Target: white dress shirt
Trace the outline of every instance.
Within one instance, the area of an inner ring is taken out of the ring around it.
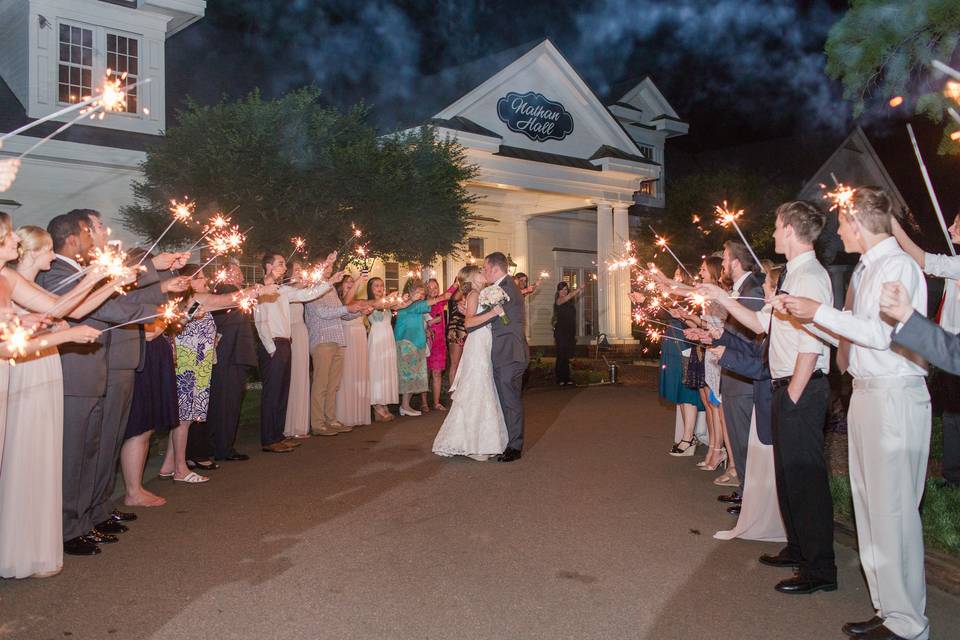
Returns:
[[[302,289],[285,285],[279,287],[276,296],[262,296],[254,310],[255,325],[261,341],[267,353],[272,355],[276,349],[273,339],[291,339],[291,325],[290,302],[308,302],[326,293],[332,286],[328,283],[324,282],[314,286]]]
[[[789,377],[793,375],[798,354],[805,353],[817,354],[816,370],[829,373],[829,345],[817,333],[813,327],[791,316],[774,313],[771,305],[767,304],[755,314],[762,326],[769,327],[769,362],[772,379]],[[786,273],[780,292],[812,299],[822,303],[821,308],[827,306],[832,307],[833,301],[831,281],[824,267],[817,261],[814,251],[808,251],[789,260],[786,266]]]
[[[951,256],[925,253],[924,268],[925,273],[945,279],[943,304],[940,316],[940,326],[946,331],[953,333],[960,333],[960,286],[957,281],[960,277],[960,256]]]
[[[751,275],[751,271],[745,271],[733,284],[731,291],[735,294],[731,296],[735,298],[739,296],[743,285],[747,278]]]
[[[868,250],[861,259],[863,267],[856,289],[852,311],[842,311],[822,305],[813,319],[817,324],[851,341],[848,372],[857,379],[867,378],[921,376],[926,375],[926,365],[919,356],[897,345],[892,345],[891,337],[896,321],[880,314],[879,302],[883,283],[899,281],[911,295],[911,304],[920,313],[925,315],[927,301],[926,284],[920,269],[914,260],[901,249],[895,238],[889,237]]]

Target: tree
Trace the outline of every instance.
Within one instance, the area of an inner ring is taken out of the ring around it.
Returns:
[[[474,198],[463,185],[476,174],[476,168],[466,163],[463,148],[450,140],[439,140],[428,127],[382,137],[366,122],[367,108],[361,104],[344,113],[318,104],[318,90],[306,87],[267,102],[256,91],[240,101],[203,106],[190,101],[160,143],[148,150],[143,169],[145,177],[134,185],[136,204],[120,210],[127,229],[154,240],[170,222],[169,200],[186,196],[197,203],[197,219],[203,223],[212,212],[236,209],[231,218],[242,230],[249,229],[246,251],[251,254],[268,249],[286,253],[293,235],[308,239],[307,253],[317,256],[334,249],[350,237],[352,223],[362,230],[372,255],[426,263],[440,255],[454,251],[470,229],[469,214]],[[200,237],[199,225],[176,225],[164,239],[165,245],[182,246]]]
[[[930,73],[931,63],[935,58],[948,63],[955,57],[960,40],[960,4],[955,0],[854,0],[848,13],[832,27],[826,45],[827,62],[826,71],[832,78],[841,80],[844,87],[844,96],[853,103],[855,115],[860,115],[872,100],[886,101],[897,96],[913,96],[912,102],[915,113],[925,115],[938,123],[943,120],[946,107],[957,104],[943,95],[944,78],[938,73]],[[960,153],[957,145],[944,138],[940,152]],[[959,127],[951,122],[946,134]]]
[[[665,209],[652,225],[660,236],[667,238],[670,247],[691,273],[695,274],[702,257],[723,249],[724,240],[741,240],[735,230],[717,225],[713,207],[726,201],[731,209],[742,209],[746,212],[738,221],[739,226],[760,258],[773,258],[773,242],[774,212],[777,206],[793,195],[787,186],[757,172],[736,168],[731,168],[694,173],[672,180]],[[671,275],[676,266],[670,255],[662,254],[655,260],[659,266]],[[647,239],[638,246],[653,246],[649,229],[643,228],[640,236]]]

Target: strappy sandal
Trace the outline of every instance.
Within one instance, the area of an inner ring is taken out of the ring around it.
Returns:
[[[691,438],[690,440],[682,440],[676,443],[669,452],[670,456],[681,457],[693,456],[696,450],[695,439]],[[679,448],[681,444],[686,444],[687,446],[683,448]]]
[[[180,479],[173,477],[173,481],[176,482],[191,484],[196,484],[208,482],[210,479],[209,477],[203,476],[191,471],[184,478]]]

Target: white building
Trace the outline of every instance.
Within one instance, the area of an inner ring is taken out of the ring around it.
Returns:
[[[63,108],[103,83],[108,68],[116,72],[128,71],[127,84],[149,78],[151,82],[130,90],[125,112],[113,112],[103,120],[84,120],[27,156],[11,189],[0,195],[0,209],[14,214],[15,223],[45,226],[52,217],[78,207],[95,208],[113,220],[121,206],[133,203],[131,181],[140,177],[139,164],[145,160],[145,147],[165,130],[165,40],[204,16],[206,0],[0,0],[0,132],[7,132]],[[0,157],[16,156],[75,116],[70,114],[59,121],[50,121],[5,141]],[[117,238],[133,239],[115,219],[111,225]]]
[[[551,323],[553,291],[559,278],[587,289],[578,306],[581,343],[603,332],[611,343],[632,344],[628,273],[621,271],[609,272],[604,264],[619,254],[630,237],[628,208],[635,203],[657,207],[664,206],[664,159],[666,139],[686,133],[688,128],[648,77],[610,105],[605,105],[549,40],[447,72],[423,82],[437,108],[423,119],[438,128],[438,135],[454,137],[466,148],[467,160],[480,168],[477,177],[467,187],[481,198],[475,206],[475,227],[464,248],[475,258],[500,250],[533,279],[544,269],[552,276],[529,301],[528,332],[532,346],[553,344]],[[451,257],[433,267],[449,284],[465,261]]]

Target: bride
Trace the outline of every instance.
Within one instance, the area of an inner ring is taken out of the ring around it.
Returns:
[[[500,305],[488,310],[478,309],[480,291],[487,285],[479,267],[470,264],[458,272],[457,281],[465,297],[465,328],[481,327],[468,334],[458,369],[450,388],[453,403],[434,442],[433,452],[442,456],[464,455],[479,461],[484,461],[503,452],[508,442],[506,426],[494,382],[491,356],[492,334],[490,327],[483,324],[501,314]]]

